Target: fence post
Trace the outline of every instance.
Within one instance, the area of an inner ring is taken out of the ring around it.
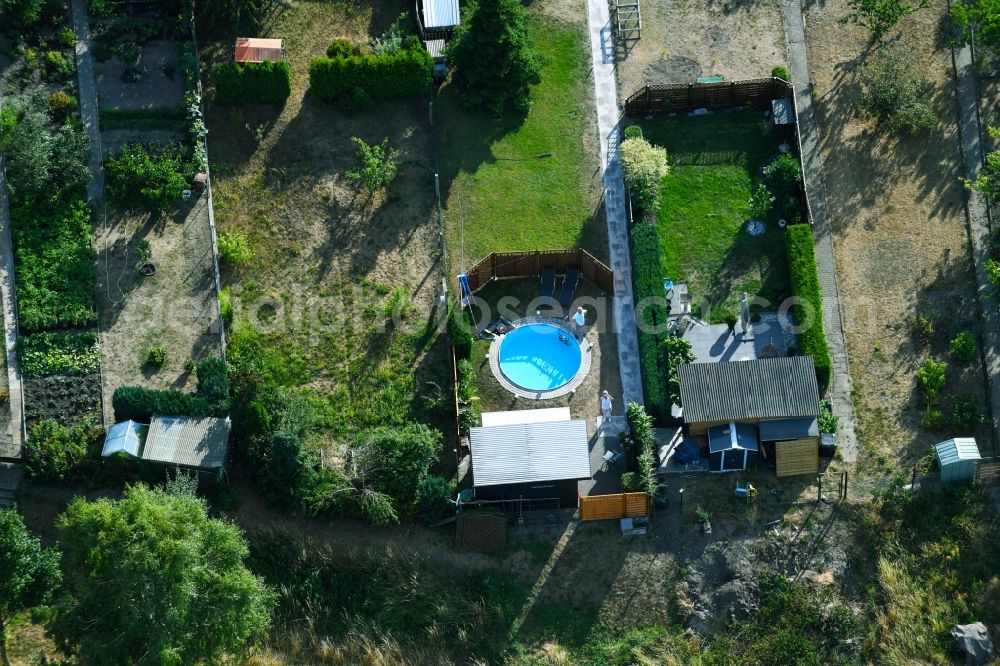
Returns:
[[[688,84],[687,94],[688,102],[687,107],[688,105],[688,110],[691,110],[693,106],[693,84]]]
[[[822,499],[822,475],[818,475],[817,478],[818,485],[818,489],[817,502],[820,502]]]
[[[645,104],[646,106],[645,113],[649,114],[650,100],[650,86],[646,84],[645,89]]]
[[[730,105],[735,107],[736,101],[736,85],[735,81],[730,83]]]

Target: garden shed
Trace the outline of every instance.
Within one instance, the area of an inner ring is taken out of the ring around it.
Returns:
[[[747,424],[732,423],[710,427],[708,431],[709,441],[709,470],[715,472],[728,472],[745,470],[748,464],[759,451],[757,427]]]
[[[259,63],[265,61],[278,62],[284,58],[283,39],[257,38],[248,38],[242,37],[237,39],[235,46],[235,63]]]
[[[119,453],[147,461],[161,463],[174,467],[181,467],[197,470],[217,472],[223,468],[227,459],[231,423],[229,418],[168,416],[154,416],[149,426],[129,421],[116,424],[109,429],[102,452],[103,458]]]
[[[477,500],[558,498],[562,506],[576,506],[578,481],[591,476],[589,448],[586,420],[571,420],[567,408],[546,410],[523,410],[483,414],[483,422],[497,424],[471,428],[470,433],[473,484]]]
[[[936,454],[939,465],[941,483],[947,483],[963,481],[972,481],[975,477],[981,456],[975,438],[963,437],[965,438],[955,438],[935,445]]]
[[[435,39],[442,39],[446,40],[452,36],[454,30],[460,23],[459,0],[417,0],[416,7],[418,26],[422,37],[425,41]]]

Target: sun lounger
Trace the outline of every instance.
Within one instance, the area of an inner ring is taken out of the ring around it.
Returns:
[[[580,279],[580,271],[574,268],[568,268],[563,280],[559,300],[560,304],[564,307],[569,307],[571,304]]]
[[[552,307],[556,276],[554,268],[543,268],[541,276],[541,301],[543,306],[548,307]]]

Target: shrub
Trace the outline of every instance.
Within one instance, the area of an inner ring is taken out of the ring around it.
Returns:
[[[946,377],[947,363],[943,361],[936,361],[932,358],[928,358],[917,372],[917,380],[929,403],[934,403],[939,396],[940,392],[946,385]]]
[[[145,361],[146,364],[153,367],[158,368],[162,367],[165,363],[167,359],[167,352],[165,348],[161,346],[153,346],[148,350]]]
[[[928,0],[920,0],[915,4],[911,5],[899,0],[847,0],[852,11],[841,21],[857,24],[866,27],[871,34],[872,40],[876,43],[881,43],[886,33],[904,17],[918,10],[928,6]]]
[[[926,342],[933,337],[935,328],[932,320],[925,316],[919,314],[909,318],[908,321],[915,336],[919,341]]]
[[[87,427],[82,425],[67,428],[52,420],[43,420],[31,426],[25,444],[25,470],[33,480],[43,482],[58,482],[71,479],[82,462],[86,459],[89,440]]]
[[[75,73],[75,66],[74,61],[68,58],[61,51],[48,51],[45,56],[45,62],[47,70],[52,74],[60,78],[69,78]]]
[[[763,183],[759,183],[756,189],[753,193],[749,201],[748,212],[750,219],[762,219],[770,212],[775,202],[775,198]]]
[[[112,402],[116,421],[132,420],[148,423],[153,415],[198,417],[214,415],[216,412],[204,397],[173,390],[156,390],[133,386],[121,386],[114,391]]]
[[[970,362],[976,353],[976,344],[975,339],[970,331],[961,331],[950,341],[950,354],[952,359],[960,363],[966,364]]]
[[[223,262],[233,266],[239,266],[247,263],[254,257],[254,251],[250,246],[248,237],[242,231],[226,231],[220,233],[217,237],[217,242],[220,258]]]
[[[955,398],[952,404],[950,424],[953,428],[965,431],[970,431],[983,423],[985,418],[979,409],[973,396],[969,395],[962,395]]]
[[[49,98],[50,108],[57,113],[63,114],[73,110],[77,107],[78,103],[76,98],[61,90],[52,93]]]
[[[259,63],[218,63],[213,70],[213,80],[216,92],[216,100],[221,104],[233,104],[251,102],[280,105],[290,96],[292,88],[292,73],[288,61],[266,61]]]
[[[18,340],[18,354],[23,374],[28,377],[50,375],[56,373],[75,375],[89,374],[97,371],[100,363],[100,351],[97,334],[91,331],[61,331],[57,332],[43,332],[20,336]]]
[[[832,407],[829,400],[822,400],[820,403],[820,413],[818,417],[818,422],[819,432],[822,434],[836,433],[838,425],[838,418],[832,412]]]
[[[472,6],[472,17],[460,27],[449,50],[449,58],[454,68],[453,79],[460,91],[465,106],[486,110],[498,116],[508,112],[525,113],[530,106],[529,85],[539,83],[541,74],[541,63],[530,36],[527,13],[520,0],[480,0]]]
[[[969,189],[980,193],[991,203],[996,202],[1000,197],[1000,150],[994,150],[986,154],[985,164],[978,172],[975,181],[964,180],[965,186]],[[994,287],[1000,287],[1000,264],[990,258],[987,262],[987,270],[988,276]],[[989,136],[995,140],[1000,139],[1000,128],[994,127],[988,127]]]
[[[106,163],[107,184],[112,197],[122,202],[134,204],[142,204],[155,208],[161,209],[178,200],[187,183],[186,173],[190,173],[190,168],[183,162],[183,148],[178,144],[147,150],[144,146],[137,144],[123,146],[120,154]]]
[[[633,139],[641,139],[644,137],[642,128],[638,125],[630,125],[624,128],[623,136],[624,140]]]
[[[663,334],[656,331],[665,330],[668,319],[663,293],[660,263],[659,237],[655,225],[642,223],[634,227],[631,233],[634,294],[638,315],[637,328],[643,387],[646,404],[659,415],[668,414],[670,407],[666,379],[661,363],[664,352],[662,345]]]
[[[120,58],[126,63],[132,65],[137,65],[141,57],[141,46],[135,42],[123,42],[116,47],[115,51]]]
[[[115,11],[115,7],[110,0],[90,0],[89,5],[89,12],[91,16],[99,18],[111,16]]]
[[[943,428],[945,424],[943,412],[935,406],[929,404],[925,408],[924,412],[921,418],[921,427],[926,430],[939,430]]]
[[[417,489],[427,475],[430,467],[437,459],[441,451],[441,434],[423,424],[410,423],[401,427],[388,427],[382,426],[371,428],[360,433],[355,451],[355,460],[366,483],[393,498],[398,506],[405,507],[415,502]]]
[[[816,263],[814,246],[811,228],[807,225],[797,225],[787,228],[787,245],[789,272],[792,292],[797,301],[792,309],[798,326],[802,328],[809,319],[806,315],[811,313],[812,319],[810,326],[798,332],[799,346],[801,353],[812,357],[820,385],[825,386],[829,384],[832,367],[823,323],[822,300]],[[806,307],[812,311],[807,313]]]
[[[939,121],[930,104],[931,84],[916,74],[911,60],[897,48],[882,48],[858,69],[858,79],[862,90],[860,98],[861,108],[869,115],[885,123],[889,130],[895,132],[915,133],[934,127]]]
[[[355,113],[366,110],[374,105],[374,101],[364,88],[359,86],[354,88],[348,93],[343,96],[338,102],[339,107],[344,111],[350,113]]]
[[[392,54],[397,52],[403,48],[404,39],[407,35],[408,30],[405,25],[409,23],[409,13],[403,12],[390,26],[383,34],[378,37],[371,38],[370,43],[375,54]]]
[[[666,381],[668,398],[672,404],[681,404],[677,366],[693,362],[695,358],[690,342],[683,338],[669,335],[663,340],[664,354],[663,372]]]
[[[62,326],[84,326],[96,321],[94,298],[94,264],[91,244],[90,211],[85,202],[79,201],[66,206],[58,203],[12,209],[11,216],[15,255],[16,288],[20,329],[27,332]]]
[[[638,456],[637,487],[639,491],[648,493],[652,500],[657,490],[657,479],[656,470],[657,466],[656,445],[652,419],[642,406],[631,401],[626,408],[626,418],[629,425],[630,432],[635,441],[639,451]]]
[[[229,388],[227,367],[224,361],[218,357],[208,357],[197,363],[195,367],[197,379],[197,395],[203,397],[212,405],[221,405],[229,398]]]
[[[772,77],[776,77],[782,79],[787,82],[791,82],[791,78],[788,69],[784,66],[775,66],[771,72]]]
[[[766,181],[778,192],[784,193],[793,191],[796,186],[803,181],[799,160],[791,154],[783,154],[763,168],[763,174]]]
[[[23,24],[30,25],[38,22],[41,18],[45,4],[45,0],[0,0],[0,16],[9,17],[13,17]]]
[[[420,483],[417,490],[417,511],[420,518],[427,523],[434,523],[455,512],[455,508],[453,503],[456,492],[455,484],[442,477],[434,475],[428,475]]]
[[[454,304],[449,313],[448,322],[448,326],[450,338],[455,350],[456,359],[460,360],[470,358],[472,353],[473,337],[471,330],[471,325],[468,315],[464,309],[456,309]]]
[[[326,54],[328,58],[334,58],[354,56],[358,56],[362,55],[362,50],[361,46],[346,39],[334,39],[327,49]]]
[[[357,147],[357,156],[361,167],[347,171],[346,175],[351,179],[362,184],[368,191],[374,191],[389,185],[398,173],[399,152],[389,146],[389,141],[386,137],[380,144],[370,145],[359,138],[352,136],[352,141]]]
[[[631,138],[623,141],[619,149],[625,185],[628,187],[634,206],[644,213],[654,214],[659,207],[662,179],[667,175],[669,168],[665,149],[651,144],[643,138]]]
[[[623,492],[640,492],[642,488],[640,475],[636,472],[626,472],[622,474],[621,479],[622,488]]]
[[[49,129],[51,119],[46,111],[28,112],[5,133],[5,154],[7,182],[14,206],[37,202],[50,202],[54,199],[63,202],[69,202],[84,196],[86,184],[90,178],[88,143],[87,138],[81,129],[68,125],[63,126],[55,135]]]
[[[967,2],[955,3],[950,6],[950,16],[954,25],[967,43],[973,43],[973,37],[977,45],[981,45],[995,51],[1000,47],[1000,12],[995,2],[991,0],[970,0]]]
[[[433,59],[418,41],[393,54],[345,55],[315,59],[310,63],[310,90],[320,100],[339,101],[360,86],[374,100],[414,96],[425,93],[429,87],[432,79]]]

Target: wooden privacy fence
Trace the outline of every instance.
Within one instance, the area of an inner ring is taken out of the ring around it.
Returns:
[[[585,279],[589,280],[605,293],[612,294],[614,290],[614,272],[606,265],[581,248],[574,250],[562,250],[492,253],[473,266],[467,273],[470,288],[474,293],[494,278],[507,278],[540,276],[543,269],[552,267],[558,275],[565,273],[568,268],[577,268]]]
[[[580,497],[579,503],[580,520],[583,521],[620,519],[626,517],[648,516],[650,506],[648,494],[641,492],[634,492]]]
[[[677,112],[685,112],[700,108],[716,109],[737,107],[748,105],[761,110],[769,110],[773,99],[793,99],[794,92],[791,84],[777,77],[770,78],[728,82],[648,85],[634,93],[625,102],[625,113],[630,116],[643,116]]]

